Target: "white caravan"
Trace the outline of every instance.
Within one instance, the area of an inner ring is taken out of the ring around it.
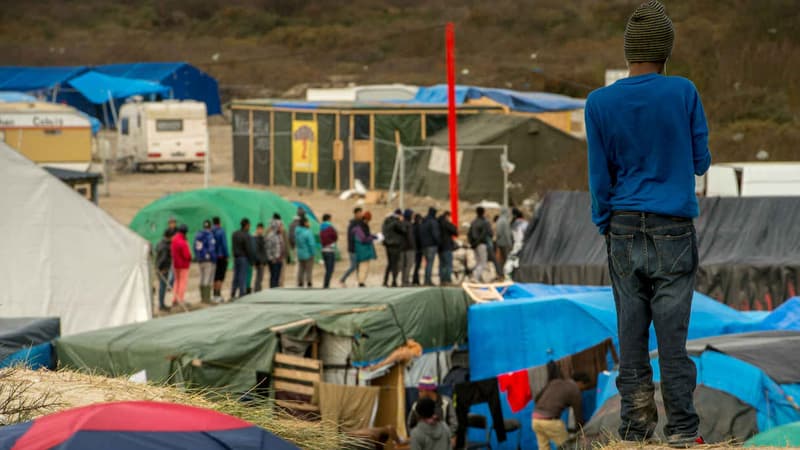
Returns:
[[[760,196],[800,196],[800,162],[747,162],[745,163],[722,163],[712,165],[704,176],[698,178],[697,188],[698,194],[710,197],[739,196],[747,197]]]
[[[118,148],[119,156],[131,159],[135,169],[146,166],[156,167],[161,164],[183,164],[188,172],[196,165],[205,161],[209,148],[206,106],[203,102],[187,100],[183,101],[167,100],[159,102],[147,102],[135,101],[124,104],[120,109],[118,127]]]

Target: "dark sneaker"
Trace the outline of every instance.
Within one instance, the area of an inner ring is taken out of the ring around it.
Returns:
[[[700,445],[704,445],[705,443],[704,439],[698,434],[692,435],[673,435],[669,436],[667,442],[670,447],[675,448],[687,448],[694,447]]]

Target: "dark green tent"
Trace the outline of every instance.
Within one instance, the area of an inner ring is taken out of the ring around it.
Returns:
[[[503,195],[503,175],[500,165],[503,150],[500,146],[508,145],[508,160],[517,166],[508,179],[512,186],[509,192],[512,197],[522,199],[534,193],[542,193],[553,189],[570,190],[586,188],[586,145],[584,141],[528,115],[477,114],[460,121],[457,128],[457,141],[461,154],[461,164],[459,172],[459,194],[462,199],[475,202],[485,200],[501,202]],[[406,185],[407,191],[419,195],[445,199],[449,197],[449,168],[446,164],[449,141],[448,129],[444,129],[425,140],[424,146],[431,146],[433,150],[407,151]],[[480,146],[498,146],[498,148],[473,148]],[[558,184],[551,184],[555,177]]]
[[[273,289],[248,296],[232,304],[151,320],[146,322],[65,337],[56,341],[56,350],[61,367],[94,371],[113,376],[127,375],[145,370],[148,380],[156,382],[182,382],[190,385],[225,389],[235,392],[244,392],[256,384],[257,372],[271,373],[275,353],[279,350],[280,336],[305,337],[312,327],[332,335],[352,338],[352,365],[368,365],[383,359],[409,339],[415,339],[425,350],[437,350],[465,342],[469,296],[460,288],[408,288],[396,289],[372,288],[365,289],[307,290]]]
[[[800,447],[800,422],[790,423],[758,434],[744,443],[746,447],[787,447],[796,448]]]

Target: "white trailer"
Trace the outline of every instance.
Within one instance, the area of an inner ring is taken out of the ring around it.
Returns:
[[[759,196],[800,196],[800,162],[747,162],[743,163],[722,163],[712,165],[702,179],[697,180],[698,193],[709,197],[738,196],[748,197]]]
[[[124,104],[120,110],[118,127],[118,152],[121,157],[131,158],[135,170],[144,166],[149,166],[155,169],[159,165],[169,164],[174,165],[183,164],[187,171],[207,160],[209,149],[206,106],[204,102],[190,101],[165,100],[160,102],[147,102],[135,101]]]

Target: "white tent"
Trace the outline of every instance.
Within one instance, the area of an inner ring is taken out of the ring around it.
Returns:
[[[66,335],[151,319],[152,311],[148,243],[69,187],[0,141],[0,280],[0,317],[35,317],[56,316],[61,318],[62,335]]]

